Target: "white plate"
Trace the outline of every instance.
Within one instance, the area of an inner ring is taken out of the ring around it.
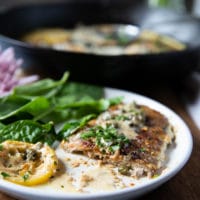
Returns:
[[[107,88],[105,90],[105,97],[108,98],[119,96],[125,96],[124,102],[130,102],[135,101],[139,104],[143,104],[148,106],[154,109],[159,111],[166,116],[177,131],[176,134],[176,146],[169,154],[169,160],[166,167],[167,167],[159,177],[152,179],[144,179],[143,181],[139,181],[136,185],[130,188],[122,189],[110,192],[101,193],[85,194],[79,194],[65,193],[57,192],[52,189],[45,190],[41,188],[36,188],[26,187],[18,185],[2,180],[0,180],[0,190],[12,196],[23,199],[32,200],[36,200],[40,199],[45,200],[92,200],[108,199],[109,198],[113,200],[118,199],[134,198],[144,194],[154,189],[162,184],[174,176],[178,172],[179,172],[186,163],[191,155],[192,147],[192,139],[191,134],[188,128],[181,118],[177,115],[171,110],[165,106],[155,101],[143,96],[137,94],[115,89]]]

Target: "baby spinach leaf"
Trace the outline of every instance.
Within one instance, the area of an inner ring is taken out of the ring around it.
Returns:
[[[2,123],[0,123],[0,130],[6,126]]]
[[[76,101],[72,103],[69,103],[65,105],[62,105],[56,104],[55,108],[52,113],[50,113],[43,118],[44,121],[46,122],[50,120],[52,120],[56,123],[70,120],[75,119],[80,119],[83,117],[92,113],[94,114],[98,114],[103,111],[107,109],[109,106],[109,101],[104,99],[100,99],[102,100],[78,101]]]
[[[27,104],[27,103],[31,101],[27,99],[20,96],[11,95],[1,98],[0,99],[0,119],[2,119],[6,118],[7,115],[12,112],[19,109],[23,106]]]
[[[15,100],[12,95],[11,98],[8,98],[7,101],[3,102],[4,103],[0,102],[0,110],[1,108],[0,115],[0,120],[4,120],[14,116],[22,116],[19,114],[26,113],[34,117],[35,116],[41,115],[41,114],[49,109],[50,109],[51,105],[48,99],[44,97],[37,97],[30,101],[24,101],[23,97],[22,99],[21,97],[21,102],[19,101],[20,99],[20,97],[16,96]],[[19,104],[17,103],[20,102]]]
[[[20,86],[16,87],[10,95],[0,98],[0,142],[9,139],[25,141],[34,143],[38,141],[50,143],[56,138],[61,139],[66,138],[77,130],[85,125],[92,117],[91,113],[98,114],[109,108],[109,106],[120,103],[121,99],[119,98],[109,99],[101,99],[104,94],[103,88],[86,84],[71,82],[73,83],[67,82],[69,73],[65,73],[61,80],[57,81],[50,79],[44,79],[28,85]],[[49,121],[53,121],[55,123],[67,122],[57,136],[53,130],[52,123],[42,124]]]
[[[86,125],[88,121],[95,117],[95,115],[91,114],[89,115],[88,115],[84,117],[80,120],[68,122],[69,123],[64,124],[63,128],[59,131],[58,135],[58,139],[60,140],[65,139],[71,135],[79,129]]]
[[[102,111],[108,108],[110,104],[109,101],[110,100],[105,99],[102,99],[98,100],[93,100],[87,101],[79,100],[81,101],[76,101],[69,103],[61,105],[59,105],[55,108],[59,109],[74,108],[78,108],[85,107],[91,110],[94,110],[98,112],[98,111]]]
[[[96,99],[96,100],[101,98],[105,95],[104,94],[103,88],[98,86],[86,84],[74,82],[68,82],[68,83],[63,85],[63,87],[59,93],[59,95],[58,93],[59,98],[63,97],[63,96],[72,98],[72,97],[76,99],[76,100],[80,100],[84,97],[85,98]]]
[[[67,71],[63,76],[61,80],[56,81],[52,79],[43,79],[39,81],[35,82],[31,84],[21,86],[17,86],[14,90],[13,92],[15,95],[19,95],[26,96],[32,98],[30,97],[40,96],[44,96],[48,98],[49,98],[56,95],[57,92],[62,88],[63,84],[65,84],[69,76],[69,74]]]
[[[52,120],[56,122],[67,120],[72,117],[79,118],[84,116],[90,113],[99,113],[99,110],[102,110],[102,106],[105,107],[106,101],[95,101],[103,96],[103,88],[86,84],[78,83],[66,83],[69,74],[65,73],[61,80],[57,81],[50,79],[44,79],[28,85],[23,86],[19,86],[15,88],[12,94],[4,98],[0,99],[0,121],[8,123],[15,121],[13,120],[26,119],[41,120],[45,122]]]
[[[41,124],[37,122],[35,122],[31,120],[21,120],[7,125],[1,129],[0,130],[0,143],[6,140],[13,140],[27,142],[33,143],[40,142],[46,143],[50,145],[56,140],[56,136],[54,128],[54,124],[51,122],[50,122],[46,124]]]
[[[69,102],[55,103],[55,107],[53,111],[42,118],[43,122],[49,122],[47,121],[52,120],[56,123],[57,123],[70,120],[71,119],[80,119],[83,117],[92,113],[93,114],[98,114],[108,109],[111,105],[115,105],[114,102],[115,101],[115,103],[121,102],[121,97],[120,100],[120,102],[118,97],[116,99],[111,99],[89,100],[90,99],[87,100],[83,98],[82,100],[78,101]]]

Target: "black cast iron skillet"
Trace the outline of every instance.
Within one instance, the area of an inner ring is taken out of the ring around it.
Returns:
[[[40,71],[54,77],[60,77],[63,72],[67,70],[71,72],[71,79],[73,80],[105,85],[112,86],[122,87],[122,85],[133,85],[137,83],[145,84],[150,81],[165,80],[169,81],[172,79],[177,81],[185,77],[198,67],[199,60],[200,34],[200,20],[183,14],[178,14],[172,11],[161,9],[157,10],[148,8],[144,6],[141,7],[138,3],[125,4],[119,3],[109,3],[109,1],[78,0],[76,1],[71,0],[65,3],[53,4],[30,5],[8,9],[0,14],[0,43],[3,48],[10,46],[15,48],[17,55],[24,58],[24,65],[25,69],[35,71]],[[158,54],[132,55],[109,56],[71,52],[57,51],[56,50],[34,47],[18,40],[23,35],[27,32],[40,27],[63,27],[70,28],[79,23],[87,24],[110,23],[121,23],[137,25],[142,28],[148,27],[150,29],[166,34],[170,35],[183,42],[187,45],[187,49],[179,52],[170,52]]]

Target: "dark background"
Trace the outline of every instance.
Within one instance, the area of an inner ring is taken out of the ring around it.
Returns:
[[[24,4],[25,2],[25,4],[30,3],[35,3],[48,2],[52,3],[50,2],[64,2],[69,0],[0,0],[0,4],[1,8],[12,5]],[[131,3],[135,1],[135,2],[144,3],[145,3],[149,0],[100,0],[103,1],[108,2],[113,1],[113,3],[119,2],[124,3]],[[185,2],[186,9],[189,11],[192,11],[192,7],[193,3],[195,0],[184,0]],[[95,0],[93,1],[97,1],[99,0]]]

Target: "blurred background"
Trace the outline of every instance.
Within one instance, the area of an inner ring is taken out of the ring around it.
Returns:
[[[113,3],[120,2],[123,4],[126,3],[132,3],[133,1],[138,2],[141,4],[147,4],[153,7],[157,6],[166,7],[167,7],[181,11],[187,11],[194,14],[199,15],[200,13],[200,1],[198,0],[139,0],[141,1],[133,0],[104,0],[102,1],[109,2],[113,1]],[[33,3],[50,2],[48,3],[55,2],[65,2],[68,0],[16,0],[1,0],[0,3],[1,7],[6,7],[6,6],[22,4]],[[77,0],[73,0],[75,1]],[[97,1],[99,0],[95,0]]]
[[[124,7],[125,4],[127,7],[132,4],[136,4],[149,7],[152,8],[165,8],[173,10],[177,13],[186,13],[193,16],[198,17],[200,16],[200,0],[139,0],[97,0],[106,4],[110,4],[110,3],[122,5]],[[198,72],[194,72],[194,73],[181,83],[182,84],[184,85],[184,91],[186,87],[186,94],[190,94],[189,95],[185,95],[184,99],[187,96],[186,100],[187,102],[189,98],[189,102],[187,105],[187,108],[192,116],[196,122],[198,122],[200,113],[199,109],[196,108],[200,106],[200,93],[200,77]],[[10,7],[23,4],[32,4],[45,3],[66,2],[69,0],[0,0],[0,10],[2,11],[8,7]],[[172,85],[177,86],[177,83]],[[193,100],[191,104],[190,100]],[[141,92],[140,88],[138,91]]]

